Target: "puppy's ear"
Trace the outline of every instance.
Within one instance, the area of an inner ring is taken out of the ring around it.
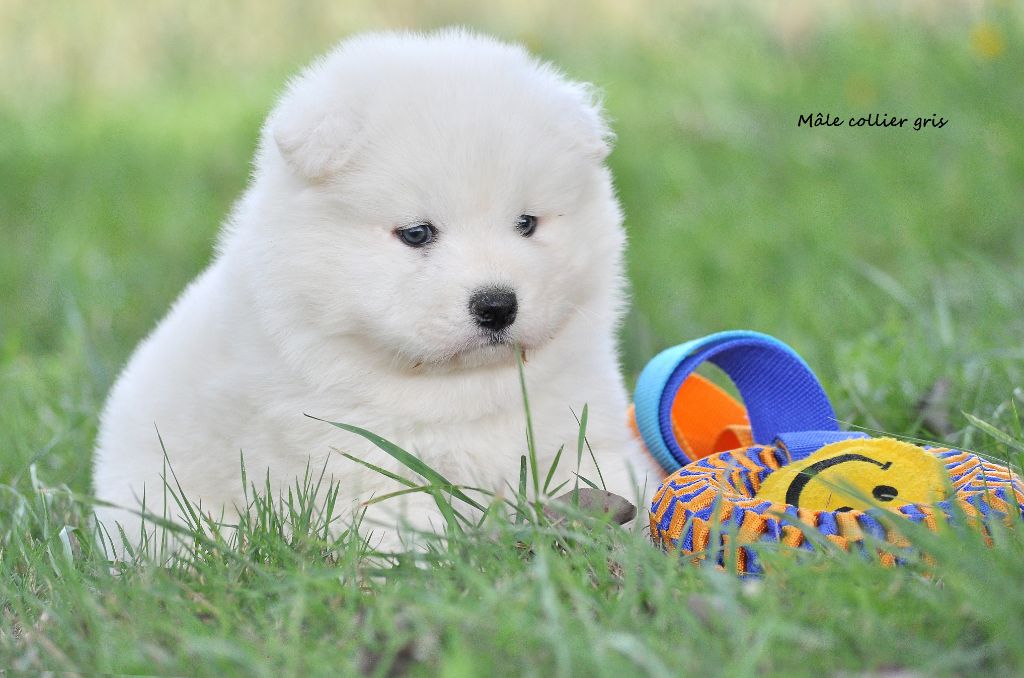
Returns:
[[[577,97],[581,114],[581,126],[584,136],[581,143],[585,151],[597,161],[603,162],[611,152],[616,138],[615,134],[612,130],[604,110],[601,91],[595,86],[589,83],[575,83],[574,91]]]
[[[352,154],[355,136],[355,123],[345,110],[331,109],[322,100],[307,108],[303,104],[302,97],[294,97],[275,112],[270,123],[270,131],[279,152],[290,167],[298,174],[312,181],[323,180],[340,172]]]

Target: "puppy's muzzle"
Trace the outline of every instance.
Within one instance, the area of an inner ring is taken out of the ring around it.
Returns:
[[[492,287],[479,290],[472,295],[469,301],[469,311],[475,322],[479,327],[493,332],[497,332],[511,326],[516,318],[518,305],[515,293],[508,289]]]

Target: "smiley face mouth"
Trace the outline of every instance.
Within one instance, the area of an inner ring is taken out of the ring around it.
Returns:
[[[892,465],[891,461],[883,463],[860,454],[848,453],[817,462],[801,470],[794,479],[786,491],[786,503],[793,506],[799,506],[800,495],[812,479],[824,470],[840,464],[851,462],[866,462],[876,465],[884,471],[889,469]],[[872,493],[877,500],[886,502],[891,501],[897,497],[899,492],[893,487],[885,485],[880,485],[875,487]],[[852,507],[845,506],[836,510],[840,512],[852,510]]]

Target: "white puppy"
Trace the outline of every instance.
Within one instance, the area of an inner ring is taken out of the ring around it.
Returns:
[[[515,46],[456,30],[433,34],[370,34],[346,41],[294,79],[264,126],[251,184],[223,228],[216,257],[137,350],[113,389],[103,413],[96,451],[95,490],[100,499],[137,510],[145,493],[148,511],[163,512],[161,434],[171,465],[186,494],[216,517],[245,507],[239,460],[243,453],[248,476],[260,486],[268,470],[276,491],[293,484],[308,467],[327,470],[350,505],[398,488],[393,481],[341,456],[340,450],[407,476],[411,475],[368,441],[302,414],[363,426],[409,450],[454,482],[497,490],[517,481],[526,428],[514,346],[521,346],[542,474],[561,445],[566,448],[553,485],[572,477],[576,467],[577,412],[589,404],[588,438],[609,490],[634,499],[640,487],[657,485],[657,472],[626,427],[627,396],[617,362],[615,332],[624,304],[622,216],[605,163],[611,135],[589,86],[571,81]],[[367,519],[384,549],[401,548],[399,527],[438,528],[440,513],[428,495],[410,495],[404,501],[375,504]],[[132,540],[139,536],[139,519],[130,512],[100,508],[97,517],[117,540],[117,521]],[[581,475],[597,480],[586,452]]]

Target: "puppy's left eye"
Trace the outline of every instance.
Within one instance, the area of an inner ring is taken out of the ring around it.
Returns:
[[[425,246],[433,240],[437,232],[436,228],[430,222],[421,222],[404,228],[396,229],[395,233],[403,243],[411,247],[417,248]]]
[[[532,215],[524,214],[519,216],[516,222],[516,229],[525,237],[530,237],[536,230],[538,219]]]

